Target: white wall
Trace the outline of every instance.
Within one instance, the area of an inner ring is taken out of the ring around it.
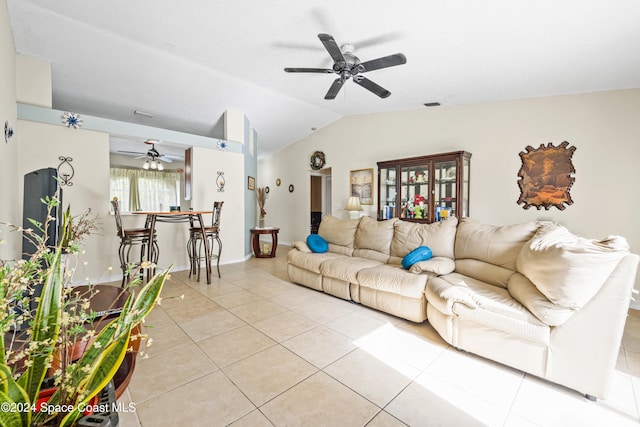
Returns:
[[[90,208],[98,216],[98,220],[102,227],[100,234],[88,238],[84,247],[86,254],[79,266],[74,279],[81,281],[89,277],[94,283],[111,274],[106,267],[111,266],[118,271],[117,250],[113,250],[111,242],[115,237],[113,221],[109,214],[109,200],[107,196],[109,189],[109,145],[108,135],[104,133],[20,120],[18,124],[17,144],[18,148],[18,170],[13,182],[20,192],[16,202],[22,217],[23,176],[32,171],[49,167],[57,168],[60,163],[59,156],[71,157],[75,174],[71,181],[73,186],[63,186],[63,209],[70,205],[72,214],[77,215]],[[85,260],[87,265],[82,265]]]
[[[18,71],[16,77],[16,91],[18,95],[18,102],[50,108],[52,107],[52,92],[51,69],[51,64],[47,61],[23,55],[16,55],[16,68]]]
[[[20,204],[12,202],[18,198],[18,190],[14,183],[17,175],[17,163],[18,151],[15,137],[6,144],[4,140],[4,124],[8,121],[10,126],[15,130],[17,121],[15,80],[16,80],[15,50],[9,24],[6,1],[0,0],[0,126],[3,136],[0,137],[0,222],[21,223]],[[21,246],[21,240],[18,233],[11,233],[8,228],[0,225],[0,259],[13,259],[20,258]]]
[[[565,225],[576,234],[591,238],[599,238],[609,234],[618,234],[627,238],[633,252],[640,253],[640,227],[636,224],[640,213],[640,199],[635,188],[640,179],[640,89],[436,108],[345,117],[260,162],[259,184],[272,187],[267,210],[279,221],[281,241],[303,240],[309,232],[309,157],[316,149],[326,152],[327,166],[333,170],[333,214],[346,219],[347,213],[343,211],[349,192],[349,170],[377,167],[377,161],[459,150],[471,151],[471,183],[470,216],[487,223],[508,224],[537,219],[549,219]],[[529,145],[534,147],[551,142],[557,145],[566,140],[577,149],[572,159],[577,173],[571,192],[574,203],[563,211],[553,208],[549,210],[524,209],[516,203],[519,196],[517,173],[521,165],[519,155]],[[376,199],[373,206],[365,206],[365,213],[374,217],[377,205]],[[295,184],[295,191],[292,195],[286,190],[289,184]],[[282,187],[275,187],[276,177],[282,180]]]
[[[246,186],[244,172],[244,159],[243,154],[198,147],[193,147],[192,164],[192,194],[191,207],[195,210],[212,210],[214,201],[225,201],[221,213],[220,236],[223,243],[223,249],[221,263],[238,262],[244,260],[245,254],[245,243],[243,239],[245,226],[244,219],[245,215],[244,198],[244,193]],[[225,181],[224,192],[219,192],[216,183],[218,171],[223,172]]]

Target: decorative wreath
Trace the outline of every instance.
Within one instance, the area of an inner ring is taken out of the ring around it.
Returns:
[[[325,154],[321,151],[315,151],[312,155],[310,159],[310,165],[313,170],[317,170],[322,169],[325,165],[326,161],[325,158]]]

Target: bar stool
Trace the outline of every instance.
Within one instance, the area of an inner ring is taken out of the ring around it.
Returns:
[[[154,248],[151,263],[157,263],[159,253],[159,249],[156,238],[156,234],[153,235],[153,239],[150,239],[151,235],[151,230],[147,228],[124,229],[122,225],[122,221],[119,208],[119,204],[117,200],[112,200],[111,203],[113,207],[117,230],[117,234],[120,238],[119,255],[119,259],[121,264],[121,268],[123,272],[122,287],[129,282],[130,274],[129,264],[133,264],[129,258],[131,250],[133,246],[140,246],[140,260],[134,264],[133,268],[138,268],[143,261],[144,257],[147,252],[147,245],[152,244]]]
[[[219,265],[222,248],[222,243],[219,236],[221,211],[224,201],[214,202],[211,226],[204,227],[205,237],[208,241],[210,258],[207,260],[202,253],[204,241],[202,237],[202,228],[192,225],[189,230],[190,236],[187,245],[188,253],[191,267],[189,277],[193,274],[197,274],[197,280],[200,281],[200,266],[201,260],[205,259],[205,261],[210,263],[215,258],[218,264],[216,265],[219,278],[221,277]],[[213,252],[214,242],[217,242],[218,248],[217,255]]]

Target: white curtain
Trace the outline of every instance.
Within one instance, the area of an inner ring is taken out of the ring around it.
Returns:
[[[173,171],[156,171],[119,167],[112,167],[110,174],[110,187],[111,197],[119,197],[121,211],[135,211],[139,210],[146,211],[169,210],[169,206],[180,205],[179,200],[180,196],[179,191],[180,173]]]

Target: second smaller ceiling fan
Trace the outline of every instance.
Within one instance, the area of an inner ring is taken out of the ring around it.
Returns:
[[[163,170],[164,168],[161,162],[165,162],[170,163],[174,160],[182,160],[185,158],[177,155],[169,154],[161,154],[155,147],[155,143],[159,142],[155,140],[148,140],[143,143],[152,146],[146,153],[142,152],[124,151],[119,151],[119,153],[127,154],[131,154],[140,155],[134,159],[147,159],[143,165],[143,169],[152,169]]]
[[[357,84],[372,92],[381,98],[385,98],[390,96],[391,92],[363,76],[362,73],[404,64],[406,63],[406,58],[404,54],[400,53],[395,54],[364,62],[354,55],[354,49],[353,45],[346,44],[339,48],[333,36],[327,34],[319,34],[318,37],[333,60],[334,63],[332,68],[285,68],[283,71],[291,73],[324,73],[329,74],[334,73],[340,75],[334,81],[324,98],[330,101],[335,98],[345,82],[350,78]]]

